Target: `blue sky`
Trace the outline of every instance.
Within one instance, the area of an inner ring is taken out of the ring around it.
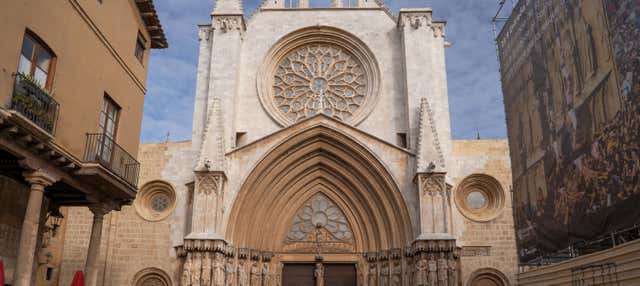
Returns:
[[[400,8],[417,7],[432,7],[434,12],[434,18],[447,20],[447,40],[453,44],[446,52],[450,107],[453,137],[457,139],[468,139],[475,138],[477,129],[482,138],[506,138],[505,118],[499,76],[499,69],[493,37],[491,19],[497,9],[497,0],[385,0],[395,15]],[[191,136],[193,102],[195,93],[196,69],[198,54],[197,25],[210,22],[209,15],[214,5],[214,0],[155,0],[154,2],[170,45],[166,50],[152,50],[148,78],[148,91],[145,100],[141,139],[144,143],[165,141],[169,133],[169,141],[188,140]],[[262,0],[244,0],[245,15],[252,14]]]

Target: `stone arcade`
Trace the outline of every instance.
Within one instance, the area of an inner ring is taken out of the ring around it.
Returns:
[[[211,24],[199,26],[200,47],[192,142],[142,145],[140,155],[142,166],[141,189],[134,205],[114,214],[107,232],[118,234],[104,241],[105,285],[261,286],[280,285],[511,285],[516,266],[509,188],[510,182],[508,151],[504,140],[451,140],[445,61],[445,22],[433,20],[431,9],[402,9],[397,17],[377,0],[333,1],[332,7],[312,8],[313,1],[266,0],[251,17],[244,17],[241,0],[217,0]],[[67,229],[74,233],[86,227],[78,218],[84,214],[71,209]],[[61,266],[65,277],[69,277],[74,261],[65,258]],[[80,246],[65,245],[65,254],[71,253]],[[133,229],[142,229],[134,235],[126,232]]]

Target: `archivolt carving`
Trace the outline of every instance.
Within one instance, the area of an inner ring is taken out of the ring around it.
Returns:
[[[133,285],[138,286],[172,286],[171,279],[163,270],[156,268],[147,268],[142,270],[135,275],[133,279]]]
[[[286,36],[275,45],[267,55],[258,75],[258,90],[262,104],[276,121],[282,125],[289,125],[319,113],[323,113],[334,118],[348,123],[357,124],[366,117],[377,100],[379,81],[379,71],[376,60],[365,44],[352,35],[338,29],[326,27],[315,27],[301,30]]]
[[[389,249],[403,247],[413,239],[411,223],[405,203],[393,179],[377,159],[365,148],[349,137],[336,130],[319,124],[290,137],[266,155],[249,175],[240,190],[230,214],[227,232],[227,240],[234,244],[250,248],[280,251],[292,248],[289,244],[308,239],[310,226],[293,228],[291,224],[298,210],[290,206],[302,206],[320,192],[343,212],[331,215],[336,222],[341,222],[328,227],[332,236],[321,238],[329,241],[321,245],[323,250],[331,248],[342,251],[357,252],[379,249]],[[353,240],[353,250],[344,250],[344,240]],[[319,209],[332,210],[332,206],[328,205]],[[344,223],[343,215],[349,223],[350,229]],[[296,221],[304,224],[304,218]]]

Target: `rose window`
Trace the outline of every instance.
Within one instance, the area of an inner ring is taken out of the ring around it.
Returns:
[[[364,104],[367,98],[367,91],[368,81],[366,72],[361,62],[351,53],[336,45],[312,43],[295,48],[280,60],[275,71],[273,85],[273,99],[278,111],[288,119],[293,122],[321,113],[343,121],[350,121]]]

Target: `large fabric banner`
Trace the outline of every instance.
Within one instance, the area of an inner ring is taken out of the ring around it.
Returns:
[[[588,241],[615,230],[630,226],[640,221],[640,0],[520,0],[498,38],[504,99],[508,127],[514,186],[514,203],[519,255],[522,262],[549,255],[581,241]]]

